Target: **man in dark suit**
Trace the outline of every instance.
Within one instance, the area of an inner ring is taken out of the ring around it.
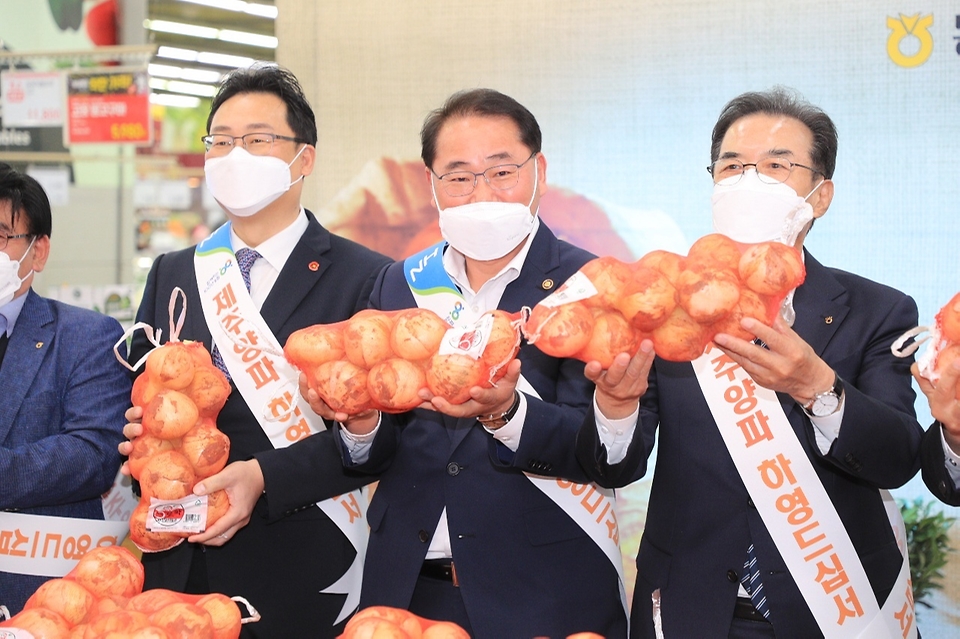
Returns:
[[[400,415],[372,413],[354,416],[332,412],[313,391],[301,387],[317,412],[339,421],[343,460],[349,470],[380,478],[368,515],[371,530],[360,606],[387,605],[407,609],[428,618],[454,621],[479,638],[562,636],[589,630],[607,637],[626,637],[625,602],[621,602],[616,524],[612,504],[592,485],[572,484],[587,480],[575,457],[574,440],[588,407],[597,404],[596,418],[606,424],[632,423],[635,403],[624,412],[584,378],[582,361],[552,358],[526,343],[495,388],[472,387],[469,399],[458,406],[421,390],[422,407]],[[495,91],[480,89],[456,94],[426,119],[421,135],[425,173],[440,212],[440,225],[445,241],[383,271],[371,296],[371,305],[384,311],[424,306],[444,317],[455,312],[460,323],[472,321],[488,310],[516,311],[537,304],[593,256],[556,238],[536,215],[546,182],[546,161],[541,152],[541,130],[532,114],[513,99]],[[429,291],[415,290],[406,278],[415,270],[420,281],[429,274]],[[300,501],[315,499],[308,481],[301,481]],[[576,521],[577,514],[588,514],[586,523]]]
[[[934,384],[920,374],[917,363],[911,368],[920,388],[928,400],[932,415],[936,421],[925,432],[921,447],[921,466],[924,482],[935,496],[946,504],[960,507],[960,454],[954,451],[960,450],[960,399],[958,395],[960,380],[960,358],[957,358],[941,372],[940,378]]]
[[[252,372],[239,357],[239,345],[224,337],[212,338],[211,310],[203,308],[217,274],[204,272],[208,241],[198,247],[162,256],[152,265],[137,320],[159,328],[169,326],[168,303],[176,286],[186,291],[187,317],[179,338],[203,342],[231,375],[232,392],[216,423],[230,439],[230,465],[219,475],[207,480],[209,492],[225,486],[232,508],[215,526],[168,551],[144,555],[147,588],[162,587],[184,592],[218,592],[246,597],[262,614],[261,622],[244,626],[244,637],[335,637],[344,627],[340,618],[350,612],[342,594],[321,593],[344,575],[358,554],[343,530],[315,504],[301,505],[297,512],[276,510],[270,496],[286,468],[262,469],[254,457],[285,443],[268,434],[269,425],[261,420],[266,402],[254,392],[284,360],[277,351],[260,361],[258,383],[250,386]],[[338,322],[365,307],[374,279],[387,258],[328,232],[300,203],[302,181],[315,167],[317,133],[314,114],[291,73],[272,65],[256,65],[227,75],[211,105],[205,169],[208,187],[225,211],[231,225],[216,232],[209,241],[242,275],[233,291],[249,290],[242,316],[245,322],[261,321],[276,340],[262,333],[254,342],[269,337],[278,349],[292,332],[313,324]],[[334,470],[323,487],[331,495],[349,492],[371,481],[368,477],[348,479],[334,456]],[[229,479],[242,468],[252,470],[260,483],[255,490]],[[131,347],[131,361],[137,361],[151,346],[140,333]],[[139,434],[139,425],[127,427],[128,438]],[[255,506],[263,516],[248,517]]]
[[[123,411],[129,402],[130,381],[112,350],[124,331],[115,319],[40,297],[32,289],[33,274],[42,271],[50,252],[51,206],[39,182],[0,162],[0,399],[0,517],[4,530],[19,529],[18,518],[26,514],[76,519],[74,535],[84,535],[83,521],[104,519],[100,496],[110,488],[121,462],[117,449],[124,423]],[[16,573],[6,562],[14,558],[9,538],[0,559],[0,602],[14,614],[48,577],[45,572]]]
[[[826,623],[845,621],[843,590],[832,601],[825,593],[839,584],[826,562],[816,581],[802,578],[785,557],[796,557],[801,542],[814,544],[814,537],[794,537],[782,514],[788,510],[792,521],[802,521],[807,511],[794,512],[781,494],[779,519],[761,513],[761,498],[770,499],[756,465],[740,468],[734,461],[736,449],[725,442],[730,432],[743,450],[768,439],[767,421],[715,420],[713,411],[719,399],[706,390],[697,365],[655,359],[639,401],[640,419],[627,452],[614,455],[587,421],[580,435],[580,458],[592,477],[603,485],[622,486],[643,476],[659,428],[657,459],[645,528],[638,555],[631,629],[633,637],[655,637],[655,616],[666,637],[816,637],[824,635],[797,583],[803,582],[811,596],[826,597]],[[753,381],[740,388],[770,389],[766,410],[771,420],[782,407],[780,440],[796,447],[795,467],[808,463],[836,511],[854,550],[844,578],[858,558],[868,581],[858,599],[864,607],[903,601],[902,623],[916,627],[899,581],[904,562],[878,489],[899,487],[917,473],[922,430],[916,420],[907,362],[889,353],[893,340],[918,322],[915,302],[902,293],[849,273],[823,266],[804,250],[806,279],[785,307],[796,309],[792,328],[779,317],[772,328],[746,317],[740,326],[759,339],[752,342],[729,335],[716,335],[715,342],[730,365],[738,365]],[[813,221],[825,213],[832,199],[837,134],[827,114],[782,90],[741,95],[726,105],[713,131],[714,227],[740,241],[787,240],[780,231],[800,219],[794,244],[800,249]],[[799,560],[816,569],[824,558],[808,547]],[[707,371],[720,375],[713,366],[720,351],[707,356]],[[585,372],[592,378],[601,373],[591,365]],[[659,602],[659,615],[653,612],[652,599]]]

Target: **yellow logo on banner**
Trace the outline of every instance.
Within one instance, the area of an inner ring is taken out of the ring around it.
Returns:
[[[887,53],[891,60],[899,66],[907,68],[917,67],[927,61],[933,50],[933,38],[929,31],[934,22],[933,14],[921,17],[919,13],[912,16],[899,14],[899,18],[887,17],[887,26],[891,31],[887,41]],[[905,55],[900,48],[901,42],[910,34],[919,40],[919,50],[911,55]]]

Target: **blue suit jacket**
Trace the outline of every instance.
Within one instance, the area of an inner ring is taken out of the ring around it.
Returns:
[[[124,331],[114,318],[40,297],[31,289],[12,333],[0,371],[0,509],[39,515],[103,519],[100,495],[110,488],[121,462],[116,446],[123,440],[124,412],[129,403],[131,383],[127,372],[114,357],[113,347]],[[0,602],[16,613],[30,595],[48,578],[0,573]]]
[[[259,513],[223,547],[203,547],[206,574],[211,591],[246,597],[264,616],[260,623],[244,625],[243,637],[336,637],[344,625],[332,625],[343,604],[344,596],[319,592],[343,576],[356,554],[349,541],[326,515],[309,502],[300,502],[297,509],[282,507],[289,477],[297,477],[296,464],[282,462],[285,450],[275,451],[245,401],[232,384],[232,392],[217,419],[217,427],[230,438],[229,462],[263,456],[261,464],[269,496],[257,504]],[[262,308],[262,316],[282,345],[294,330],[315,324],[342,321],[365,306],[376,275],[388,259],[358,244],[330,233],[307,211],[308,226],[287,261]],[[210,350],[212,339],[201,308],[194,267],[194,248],[159,257],[150,272],[137,318],[167,332],[169,323],[168,304],[172,290],[178,286],[186,292],[188,308],[180,339],[200,341]],[[145,588],[163,588],[184,591],[195,555],[194,544],[184,543],[166,552],[144,554]],[[370,477],[346,477],[337,451],[328,457],[315,457],[328,473],[320,488],[333,496],[369,483]],[[152,347],[139,332],[132,343],[130,360],[135,362]]]
[[[445,507],[463,601],[477,638],[563,636],[588,629],[608,637],[625,637],[627,624],[619,599],[616,572],[602,552],[566,514],[527,480],[522,470],[584,482],[586,478],[575,457],[575,438],[592,398],[592,385],[583,377],[583,362],[553,358],[526,344],[519,354],[524,377],[537,389],[542,401],[529,396],[521,443],[515,455],[499,443],[473,419],[456,419],[420,409],[398,416],[384,415],[368,461],[358,469],[379,474],[380,482],[368,511],[371,534],[365,566],[361,607],[373,605],[408,606],[432,536]],[[558,239],[541,224],[518,279],[507,286],[498,308],[510,312],[534,305],[552,291],[543,285],[547,279],[559,286],[593,256]],[[371,304],[385,311],[416,306],[399,262],[384,270],[371,296]]]
[[[641,401],[641,422],[625,461],[610,467],[594,430],[581,430],[580,457],[592,476],[605,485],[623,485],[643,476],[656,431],[659,426],[657,461],[645,528],[637,560],[638,571],[631,625],[632,637],[652,637],[651,592],[660,588],[665,637],[727,637],[747,547],[754,542],[777,637],[805,639],[822,636],[749,496],[726,449],[689,363],[675,363],[657,359],[651,372],[649,389]],[[826,456],[818,451],[811,422],[791,397],[781,394],[779,401],[846,527],[881,605],[887,598],[902,562],[876,488],[900,487],[918,471],[921,428],[915,419],[909,360],[893,357],[889,348],[894,339],[918,322],[914,300],[895,290],[839,270],[827,269],[806,253],[807,279],[795,294],[796,331],[845,380],[845,406],[841,432]]]

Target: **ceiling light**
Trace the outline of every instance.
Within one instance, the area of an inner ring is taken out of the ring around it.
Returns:
[[[165,80],[158,78],[149,78],[149,86],[154,89],[203,97],[212,97],[216,92],[217,88],[215,86],[186,82],[175,80]]]
[[[157,53],[157,57],[181,60],[193,62],[197,60],[198,52],[193,50],[166,46],[159,46]]]
[[[199,97],[166,93],[151,93],[150,98],[150,103],[164,106],[190,108],[195,108],[199,106],[201,101]]]
[[[249,57],[232,55],[213,52],[199,52],[196,61],[200,63],[233,68],[250,67],[256,60]]]
[[[276,19],[278,14],[278,10],[276,6],[239,0],[180,0],[187,2],[231,11],[247,13],[253,15],[272,19]]]
[[[181,77],[182,68],[176,66],[157,64],[152,64],[148,64],[148,71],[149,75],[156,77],[177,78]]]
[[[210,85],[200,84],[175,80],[167,81],[167,90],[173,92],[206,97],[211,97],[216,93],[217,88]]]
[[[163,20],[145,20],[145,27],[149,30],[201,38],[212,39],[217,39],[219,30],[215,28],[188,24]]]
[[[223,74],[218,71],[198,69],[188,68],[183,68],[179,77],[184,80],[205,83],[218,83],[221,79]]]
[[[260,35],[246,32],[222,29],[219,33],[218,39],[224,41],[250,45],[259,47],[276,49],[278,45],[278,38],[274,36]]]
[[[148,64],[148,72],[151,76],[163,78],[181,79],[189,81],[205,83],[218,83],[222,77],[222,73],[218,71],[210,70],[187,68],[172,65],[154,64]]]

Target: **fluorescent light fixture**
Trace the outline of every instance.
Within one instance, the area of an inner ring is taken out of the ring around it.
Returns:
[[[196,61],[200,63],[233,68],[250,67],[255,61],[253,58],[213,52],[199,52]]]
[[[218,83],[221,79],[223,74],[217,71],[188,68],[183,68],[179,77],[184,80],[203,83]]]
[[[269,36],[224,29],[219,32],[218,39],[224,41],[250,45],[259,47],[275,49],[278,45],[278,38],[274,36]]]
[[[209,39],[217,39],[219,30],[215,28],[162,20],[146,20],[145,25],[148,30]]]
[[[209,85],[187,82],[176,80],[167,81],[167,90],[173,92],[206,97],[212,97],[217,92],[217,87]]]
[[[152,64],[148,64],[148,72],[150,76],[170,78],[180,78],[183,70],[181,67],[150,63]]]
[[[162,94],[158,93],[151,93],[150,98],[150,103],[164,106],[188,108],[195,108],[199,106],[201,101],[199,97],[184,95],[171,94],[167,93]]]
[[[176,80],[165,80],[158,78],[150,78],[148,82],[149,86],[154,89],[196,96],[209,97],[213,96],[217,92],[217,87],[208,85],[193,83]]]
[[[246,2],[242,0],[180,0],[183,1],[226,10],[245,13],[271,19],[276,19],[279,11],[275,5],[271,5],[252,2]]]
[[[218,71],[199,69],[185,68],[177,66],[150,63],[148,66],[148,72],[151,76],[165,78],[179,79],[196,82],[207,83],[218,83],[223,75]]]
[[[198,52],[193,50],[166,46],[159,46],[157,53],[157,57],[180,60],[192,62],[197,60]]]

